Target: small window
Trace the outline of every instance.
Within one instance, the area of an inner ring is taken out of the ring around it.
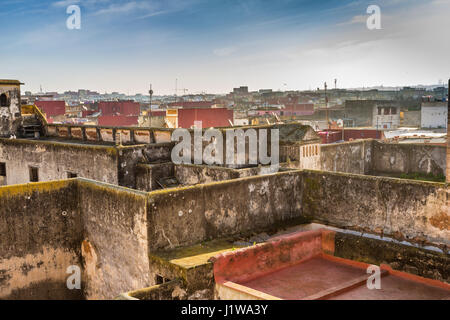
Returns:
[[[156,285],[164,284],[165,283],[170,281],[170,280],[159,275],[156,275],[155,280]]]
[[[6,163],[2,163],[4,162],[0,163],[0,176],[6,177]]]
[[[38,168],[36,167],[31,167],[29,168],[30,174],[30,182],[37,182],[39,181],[39,177]]]
[[[67,175],[69,179],[76,178],[78,177],[77,173],[69,172],[68,171]]]
[[[315,154],[318,155],[319,155],[318,151],[318,147],[316,144],[315,149]]]
[[[6,95],[6,93],[5,95],[4,93],[0,95],[0,107],[8,107],[8,99]]]

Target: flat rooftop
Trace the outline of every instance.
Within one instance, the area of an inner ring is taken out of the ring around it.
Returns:
[[[342,249],[343,242],[357,252],[361,250],[361,243],[371,240],[381,255],[380,261],[414,260],[413,255],[403,255],[404,248],[400,251],[388,249],[392,242],[357,236],[311,226],[303,226],[313,230],[297,231],[293,233],[286,233],[270,238],[267,242],[231,252],[222,253],[214,257],[214,271],[217,287],[220,297],[227,299],[288,300],[445,300],[450,299],[450,284],[439,279],[432,279],[418,275],[417,271],[412,273],[398,268],[384,262],[377,263],[368,255],[358,257],[352,254],[347,258]],[[433,256],[432,251],[427,251],[425,259],[432,265],[447,260],[446,254]],[[374,274],[378,270],[380,288],[369,288],[368,283],[372,284]],[[393,260],[388,257],[393,254],[397,257]],[[364,251],[374,246],[364,246]]]
[[[350,260],[335,261],[322,257],[315,257],[301,263],[257,278],[247,282],[237,283],[243,286],[281,299],[296,300],[320,300],[324,299],[351,300],[433,300],[450,299],[450,291],[445,289],[412,280],[386,272],[382,273],[381,289],[368,289],[367,284],[368,275],[365,268],[353,266]]]

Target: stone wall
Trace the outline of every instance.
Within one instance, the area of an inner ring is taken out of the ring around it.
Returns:
[[[374,141],[373,147],[372,164],[372,171],[375,173],[418,173],[431,174],[435,176],[445,175],[446,165],[446,148],[441,146],[437,146],[422,144],[399,144],[383,143]]]
[[[162,178],[174,176],[174,164],[171,162],[161,162],[163,163],[145,164],[138,164],[135,172],[136,176],[136,189],[149,192],[151,191],[160,189],[160,187],[156,181]]]
[[[0,299],[83,299],[83,293],[79,290],[69,290],[66,285],[66,279],[70,276],[66,272],[67,268],[72,265],[81,266],[80,251],[82,228],[80,212],[78,206],[77,182],[72,180],[27,185],[0,187]]]
[[[368,139],[366,140],[360,140],[351,142],[321,145],[321,162],[322,170],[326,171],[351,173],[358,174],[367,174],[371,172],[371,168],[373,151],[373,139]]]
[[[255,233],[277,231],[288,225],[315,221],[339,227],[385,236],[418,244],[431,244],[447,250],[450,243],[449,213],[450,209],[450,192],[447,184],[423,182],[318,171],[291,171],[271,175],[257,176],[207,184],[145,193],[80,178],[73,180],[0,187],[0,298],[67,298],[110,299],[121,293],[153,285],[155,276],[149,268],[149,253],[169,248],[197,244],[211,239],[248,236]],[[66,288],[67,268],[71,265],[79,265],[82,271],[82,290],[73,291]]]
[[[69,172],[74,173],[81,177],[84,177],[99,181],[115,184],[119,184],[118,175],[118,154],[116,148],[112,146],[100,146],[73,144],[45,141],[0,139],[0,162],[6,162],[7,180],[8,185],[27,183],[30,182],[29,166],[38,168],[39,174],[39,181],[45,181],[63,179],[67,179]]]
[[[301,176],[299,171],[253,177],[190,187],[156,191],[149,194],[148,211],[148,224],[149,246],[153,250],[189,245],[207,240],[254,232],[270,228],[277,228],[281,223],[300,218],[301,196]]]
[[[112,299],[122,292],[139,289],[150,285],[149,276],[147,229],[146,194],[140,192],[80,179],[79,196],[79,203],[83,218],[84,233],[82,247],[82,254],[84,266],[84,291],[86,299]]]
[[[7,101],[7,107],[0,107],[0,137],[9,137],[16,133],[21,123],[21,103],[20,84],[19,83],[15,84],[7,84],[9,85],[1,84],[0,87],[0,95],[5,94]]]
[[[411,144],[385,143],[370,139],[334,144],[321,145],[321,167],[323,171],[354,173],[352,174],[394,175],[414,173],[430,174],[436,176],[440,176],[445,174],[446,166],[446,147],[422,144]]]
[[[389,178],[345,174],[315,171],[303,171],[303,183],[302,212],[304,216],[323,223],[346,228],[390,236],[396,239],[404,239],[415,242],[430,243],[445,245],[450,245],[450,191],[444,183],[419,182]]]
[[[4,187],[0,188],[0,287],[0,299],[112,299],[122,292],[139,289],[150,285],[149,274],[147,228],[147,195],[140,192],[78,178],[74,180],[56,181]],[[66,273],[68,266],[78,266],[81,272],[81,288],[72,290],[67,289],[66,282],[70,274]]]
[[[219,167],[200,165],[174,165],[174,174],[178,181],[183,185],[193,185],[198,184],[209,183],[217,181],[221,181],[235,179],[240,177],[239,170],[223,167]]]
[[[47,181],[69,178],[69,173],[73,173],[80,177],[136,189],[136,180],[135,182],[137,164],[141,161],[169,160],[173,143],[147,144],[130,146],[98,145],[78,143],[65,143],[54,141],[48,141],[17,139],[0,139],[0,162],[6,163],[6,185],[30,183],[30,167],[38,167],[39,181]]]

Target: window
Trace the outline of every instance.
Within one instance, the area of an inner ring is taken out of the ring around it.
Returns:
[[[8,99],[6,95],[6,93],[5,95],[4,93],[0,95],[0,106],[3,107],[8,107]]]
[[[157,274],[155,278],[155,282],[156,284],[157,285],[163,284],[170,281],[170,279],[165,278]]]
[[[382,109],[384,108],[378,107],[378,115],[382,115]]]
[[[392,115],[396,115],[397,114],[397,110],[394,106],[392,109],[391,107],[391,113]]]
[[[6,177],[6,163],[0,163],[0,176]]]
[[[79,176],[77,174],[72,172],[68,172],[67,175],[69,179],[73,178],[77,178]]]
[[[29,168],[30,178],[30,182],[38,182],[39,180],[38,168],[36,167],[31,167]]]

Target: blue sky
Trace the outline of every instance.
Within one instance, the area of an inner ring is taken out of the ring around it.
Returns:
[[[132,94],[146,92],[151,82],[157,95],[173,93],[177,77],[180,88],[187,88],[191,93],[208,92],[225,93],[237,86],[246,85],[255,90],[262,88],[285,89],[304,89],[315,88],[337,77],[339,87],[355,87],[381,85],[433,84],[450,77],[450,63],[448,58],[450,25],[450,0],[381,0],[377,1],[355,0],[279,0],[275,1],[259,0],[149,0],[81,0],[77,1],[55,0],[0,0],[0,39],[4,45],[0,53],[0,78],[16,78],[26,83],[24,90],[38,91],[40,84],[47,91],[62,91],[70,89],[87,88],[103,92],[119,91]],[[368,30],[366,26],[367,7],[372,4],[380,6],[382,14],[382,30]],[[68,30],[66,9],[71,3],[81,7],[81,30]]]

